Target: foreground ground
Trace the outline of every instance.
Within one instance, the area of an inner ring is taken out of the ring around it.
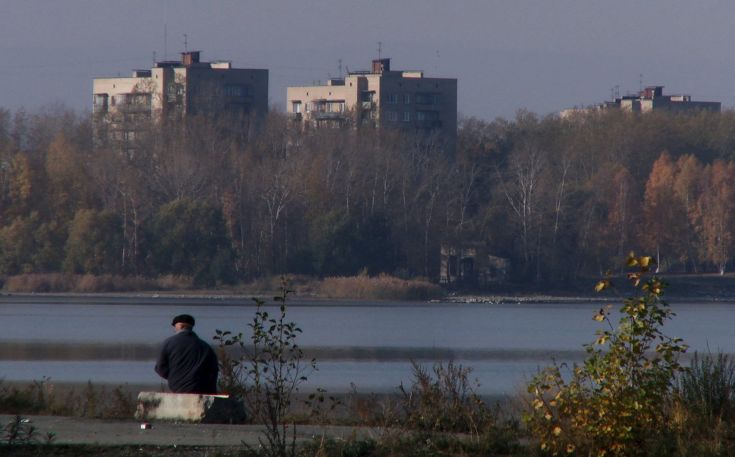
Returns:
[[[62,448],[69,445],[83,445],[109,447],[124,446],[140,446],[176,449],[180,447],[195,448],[241,448],[243,442],[251,446],[257,447],[263,430],[263,426],[253,425],[204,424],[164,422],[163,421],[151,422],[151,429],[143,429],[140,422],[132,420],[110,420],[70,417],[23,415],[24,424],[35,427],[37,431],[37,440],[42,443],[51,435],[52,448]],[[337,426],[310,426],[297,426],[297,435],[300,440],[308,440],[323,435],[338,439],[367,438],[377,438],[383,431],[377,428]],[[0,424],[4,425],[13,421],[15,416],[9,415],[0,415]],[[9,448],[0,448],[0,454],[4,456]]]

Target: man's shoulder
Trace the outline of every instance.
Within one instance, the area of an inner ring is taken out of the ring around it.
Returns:
[[[165,339],[163,343],[164,345],[171,344],[175,344],[175,343],[180,341],[189,339],[189,335],[193,332],[184,332],[182,331],[170,336]]]
[[[214,353],[212,345],[202,339],[193,331],[181,331],[163,341],[161,349],[164,353],[173,351],[175,352],[192,350],[195,348],[201,348],[197,350],[207,349]]]
[[[196,341],[201,342],[205,344],[209,344],[199,337],[196,333],[192,331],[188,331],[184,330],[173,335],[164,340],[164,344],[174,344],[180,342],[187,341],[191,342]]]

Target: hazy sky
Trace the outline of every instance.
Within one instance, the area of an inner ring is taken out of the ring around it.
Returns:
[[[735,2],[708,0],[534,0],[259,0],[201,1],[189,0],[0,0],[0,106],[14,110],[22,106],[32,110],[57,101],[77,109],[90,109],[92,78],[102,76],[129,75],[132,68],[151,68],[154,51],[158,60],[178,58],[187,33],[189,50],[202,50],[202,60],[232,60],[235,66],[270,69],[270,103],[285,107],[285,86],[304,85],[338,75],[338,59],[350,70],[367,69],[378,52],[378,42],[382,42],[382,56],[392,58],[392,69],[423,69],[427,76],[458,77],[460,115],[491,119],[497,116],[512,117],[519,108],[546,114],[568,107],[595,103],[609,98],[613,87],[619,85],[621,94],[638,90],[640,85],[664,84],[666,93],[691,94],[695,100],[722,101],[725,108],[735,106]]]

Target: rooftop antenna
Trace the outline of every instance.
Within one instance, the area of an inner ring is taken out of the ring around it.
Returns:
[[[154,51],[153,50],[152,55],[153,66],[155,66],[156,62],[156,51]]]
[[[184,51],[187,52],[188,52],[188,36],[185,32],[183,35],[184,41]]]
[[[639,75],[639,91],[641,91],[642,93],[643,87],[643,75],[641,72]]]
[[[382,47],[382,42],[380,41],[378,41],[378,58],[380,61],[381,57]]]
[[[342,60],[340,57],[338,60],[338,68],[339,72],[338,77],[341,78],[343,77],[342,66]]]
[[[163,60],[166,61],[168,56],[167,53],[167,26],[168,6],[167,8],[168,2],[166,1],[164,2],[163,3],[163,19],[164,25],[163,48]]]
[[[616,101],[619,97],[620,99],[620,87],[619,85],[615,85],[610,89],[611,97],[611,101]]]

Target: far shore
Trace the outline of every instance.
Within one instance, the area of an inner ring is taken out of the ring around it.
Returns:
[[[369,302],[373,305],[392,302],[413,303],[494,304],[587,303],[608,302],[625,296],[626,277],[613,277],[613,282],[622,288],[619,293],[596,294],[593,289],[600,277],[590,276],[566,283],[552,283],[546,286],[535,284],[514,283],[496,284],[490,289],[453,288],[437,284],[423,278],[407,279],[382,274],[375,276],[360,275],[356,276],[320,278],[286,274],[288,288],[294,291],[290,298],[291,306],[306,306],[312,304],[341,306]],[[267,277],[252,282],[212,288],[198,288],[187,277],[149,279],[138,277],[77,275],[47,273],[43,274],[30,274],[1,278],[0,302],[17,301],[33,303],[42,302],[63,303],[73,297],[77,302],[114,303],[133,302],[151,304],[188,302],[205,304],[215,302],[219,305],[239,305],[256,297],[267,301],[280,292],[282,277]],[[670,284],[666,298],[672,301],[692,300],[710,302],[735,302],[735,273],[713,274],[661,273],[661,277]]]
[[[137,304],[165,304],[185,302],[195,304],[215,303],[224,306],[234,306],[252,303],[253,297],[267,301],[278,295],[278,291],[264,292],[260,291],[251,293],[239,291],[213,290],[203,289],[201,290],[168,291],[106,292],[46,292],[42,293],[24,292],[16,293],[0,292],[0,302],[41,303],[66,303],[125,304],[129,302]],[[367,298],[337,298],[315,294],[301,295],[297,292],[289,297],[290,306],[308,306],[313,304],[326,305],[357,305],[365,303],[398,302],[433,304],[438,303],[468,304],[575,303],[588,303],[610,301],[609,297],[598,296],[537,294],[536,293],[500,294],[484,294],[480,293],[470,294],[451,293],[439,298],[434,298],[425,300],[385,298],[381,299]]]
[[[360,306],[368,303],[372,306],[392,306],[398,303],[420,306],[455,304],[549,304],[620,303],[626,293],[626,278],[619,276],[612,278],[614,283],[622,287],[619,293],[596,294],[593,288],[599,277],[586,277],[567,284],[559,283],[546,287],[529,284],[497,284],[491,289],[480,290],[464,289],[452,290],[424,279],[403,279],[383,274],[376,276],[331,277],[322,279],[306,276],[286,275],[288,287],[294,291],[289,298],[289,306]],[[142,278],[59,274],[59,273],[21,275],[4,278],[4,286],[0,291],[0,303],[107,304],[178,304],[236,306],[253,303],[252,299],[257,298],[268,302],[277,295],[282,284],[282,277],[268,277],[253,282],[213,288],[195,288],[187,278],[179,278],[175,281],[140,280]],[[683,301],[735,303],[735,273],[707,274],[661,273],[662,278],[670,284],[665,298],[673,303]]]
[[[232,306],[252,305],[254,297],[269,302],[279,292],[232,292],[221,290],[186,290],[182,291],[96,292],[58,292],[38,293],[24,292],[18,293],[0,292],[0,303],[58,304],[137,305],[163,305],[178,304]],[[361,306],[367,304],[374,306],[391,306],[397,303],[420,305],[457,304],[486,304],[490,305],[525,304],[560,304],[615,303],[620,302],[624,296],[614,296],[607,294],[590,295],[578,294],[549,294],[528,292],[530,293],[472,293],[468,294],[452,293],[442,297],[424,300],[388,298],[337,298],[312,294],[300,295],[296,293],[290,296],[288,302],[292,307],[313,306]],[[723,293],[691,293],[667,294],[665,299],[671,303],[691,301],[702,302],[710,302],[735,303],[735,295],[728,290]]]

